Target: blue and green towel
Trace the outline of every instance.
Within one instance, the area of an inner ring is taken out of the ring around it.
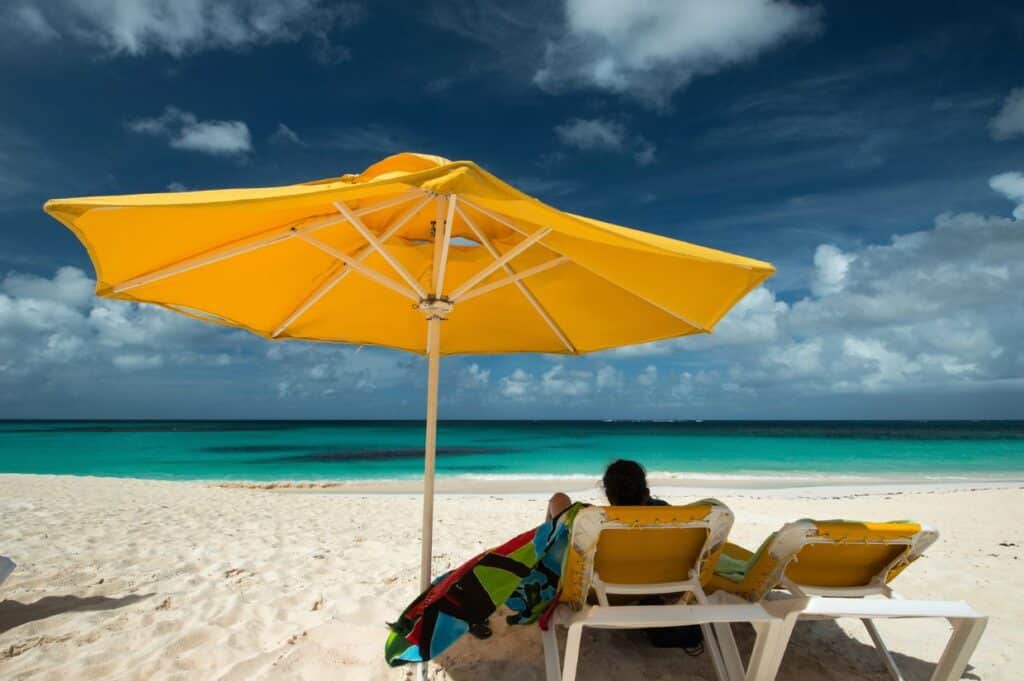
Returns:
[[[389,625],[391,630],[385,646],[385,658],[389,665],[396,666],[429,660],[439,655],[468,631],[471,625],[485,622],[503,602],[514,612],[506,620],[511,624],[527,624],[535,622],[556,599],[572,523],[582,504],[576,503],[554,519],[519,535],[502,545],[482,553],[453,570],[441,575],[403,611],[397,621]]]

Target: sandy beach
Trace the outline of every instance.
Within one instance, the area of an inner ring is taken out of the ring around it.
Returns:
[[[417,592],[420,499],[415,494],[364,486],[358,489],[310,487],[265,489],[203,483],[61,476],[0,475],[0,552],[16,560],[18,568],[0,590],[0,678],[9,680],[142,679],[410,679],[410,669],[388,669],[381,655],[386,625]],[[939,543],[895,584],[907,596],[965,600],[992,618],[966,678],[991,680],[1016,678],[1024,660],[1024,607],[1017,595],[1024,586],[1024,534],[1013,520],[1024,516],[1024,487],[1017,483],[855,486],[803,486],[785,489],[669,486],[662,480],[654,492],[678,504],[714,493],[736,512],[733,540],[751,546],[786,521],[805,516],[873,519],[912,518],[935,525],[942,533]],[[435,538],[435,573],[540,521],[551,480],[539,485],[505,486],[515,493],[466,484],[437,498]],[[858,622],[803,624],[797,628],[779,679],[887,679]],[[539,631],[533,627],[509,628],[493,617],[495,635],[490,641],[463,640],[429,669],[432,680],[543,680]],[[709,660],[651,648],[636,633],[586,633],[579,679],[713,679]],[[881,622],[896,657],[911,678],[927,678],[948,629],[942,622]],[[574,497],[599,502],[597,490],[575,479]],[[750,644],[750,631],[738,628],[741,647]]]

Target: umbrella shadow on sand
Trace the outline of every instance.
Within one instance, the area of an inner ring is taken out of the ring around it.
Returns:
[[[82,597],[73,595],[55,596],[46,596],[32,603],[23,603],[12,600],[0,601],[0,634],[27,623],[74,611],[98,611],[111,610],[127,606],[151,597],[152,593],[146,594],[134,594],[116,598],[101,596]]]
[[[585,629],[578,671],[578,680],[641,678],[655,680],[710,681],[716,678],[708,653],[692,658],[680,649],[661,649],[652,647],[642,633],[638,631]],[[855,681],[890,678],[875,649],[850,636],[834,621],[801,622],[795,629],[778,676],[778,681],[802,681],[806,679],[829,679],[833,681]],[[496,617],[491,620],[495,633],[492,639],[485,641],[464,637],[437,661],[448,677],[454,681],[488,681],[499,678],[511,681],[545,681],[542,649],[539,632],[535,627],[508,627]],[[893,651],[897,665],[907,678],[929,679],[936,663]],[[738,625],[733,628],[745,661],[754,641],[753,629],[747,625]],[[969,665],[963,679],[980,680]],[[559,632],[560,651],[564,651],[564,629]]]

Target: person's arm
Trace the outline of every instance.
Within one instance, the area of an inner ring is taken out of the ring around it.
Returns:
[[[549,500],[547,510],[546,521],[556,517],[572,504],[571,498],[563,492],[556,492]]]

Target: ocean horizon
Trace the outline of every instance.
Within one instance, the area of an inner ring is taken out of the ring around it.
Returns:
[[[928,420],[859,421],[695,420],[447,420],[439,423],[437,471],[439,476],[488,479],[543,478],[596,478],[615,457],[639,459],[653,476],[708,478],[760,478],[782,480],[861,477],[926,481],[1024,478],[1024,421]],[[423,421],[406,420],[0,420],[0,473],[58,474],[159,479],[249,481],[294,480],[326,481],[409,480],[423,474]]]

